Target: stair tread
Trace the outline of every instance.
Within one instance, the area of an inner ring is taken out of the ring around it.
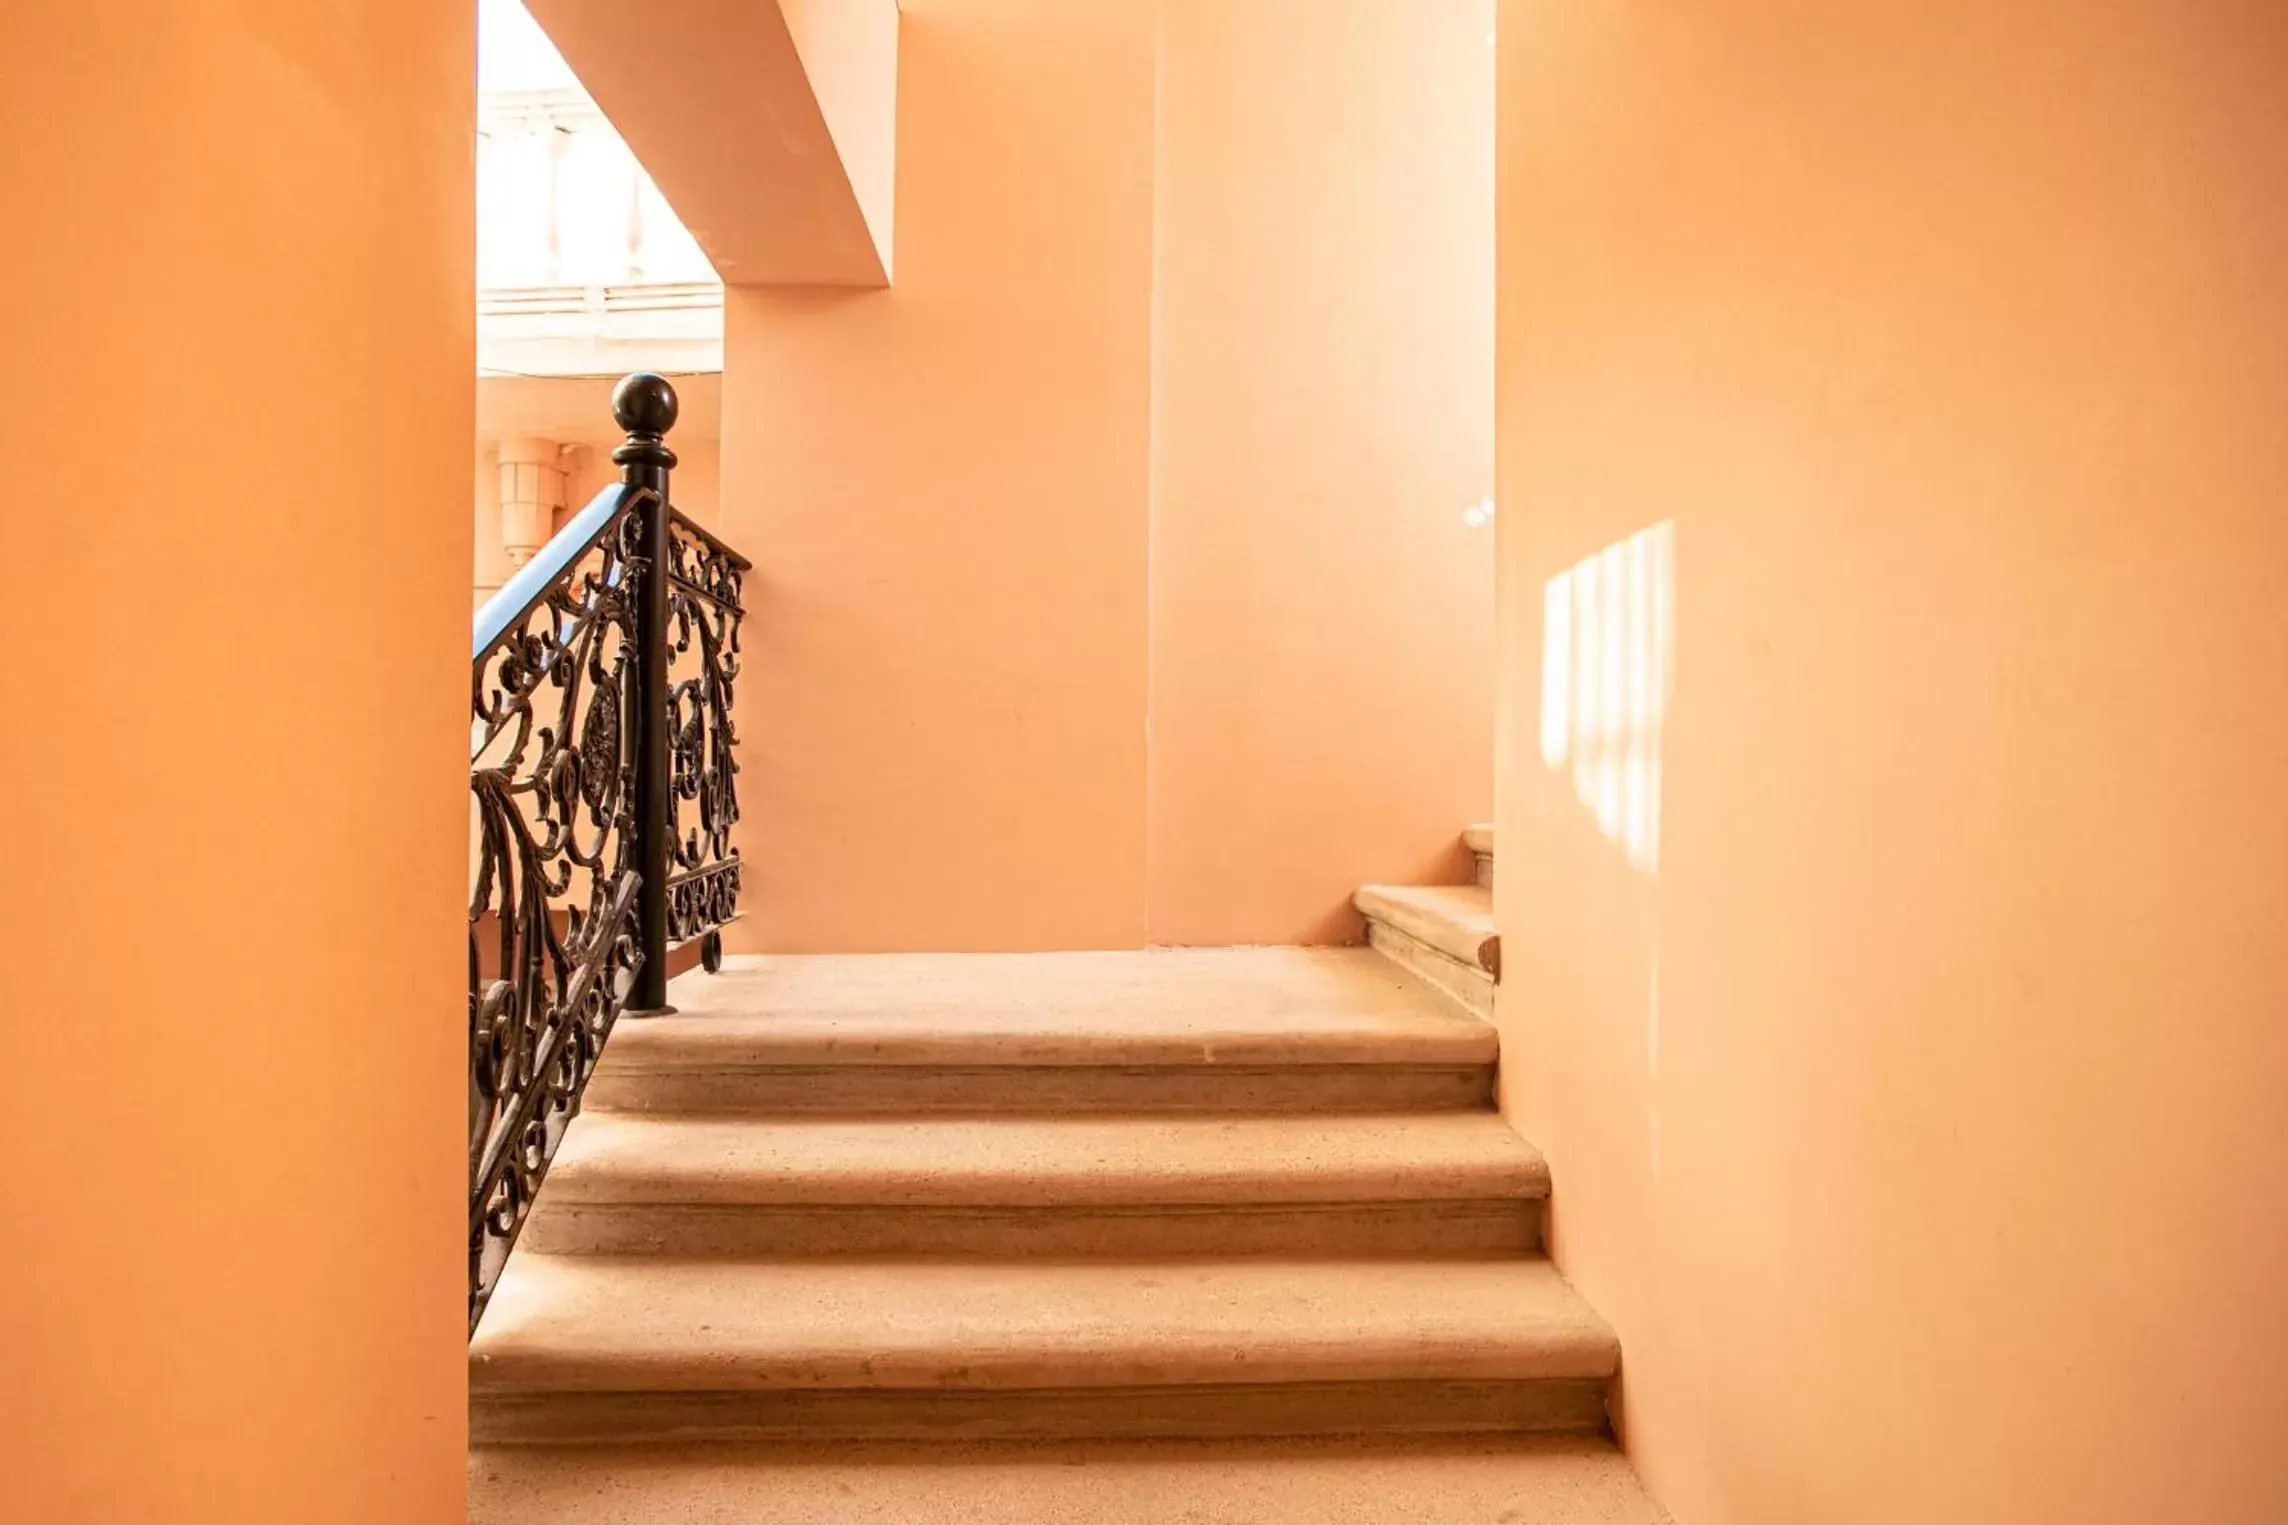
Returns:
[[[510,1262],[469,1350],[472,1393],[806,1389],[1019,1389],[1359,1381],[1605,1379],[1617,1369],[1616,1337],[1545,1261],[1477,1262],[785,1262],[521,1255]]]
[[[987,1444],[868,1444],[789,1447],[735,1446],[483,1447],[472,1452],[469,1473],[469,1525],[682,1525],[689,1521],[739,1521],[743,1525],[804,1525],[827,1517],[854,1525],[1156,1525],[1175,1520],[1247,1521],[1252,1525],[1329,1525],[1402,1520],[1424,1525],[1661,1525],[1667,1518],[1645,1493],[1620,1451],[1606,1439],[1473,1436],[1402,1443],[1315,1439]]]
[[[1491,823],[1477,823],[1466,828],[1463,835],[1465,846],[1475,854],[1492,855],[1495,850],[1495,826]]]
[[[1498,1044],[1493,1029],[1367,949],[1249,948],[1085,953],[746,956],[728,959],[720,975],[685,974],[669,987],[676,1014],[624,1022],[616,1028],[607,1062],[627,1071],[817,1065],[993,1066],[1491,1064]]]
[[[1455,886],[1368,885],[1360,888],[1354,895],[1355,908],[1370,919],[1382,921],[1475,968],[1482,967],[1481,954],[1485,943],[1496,936],[1490,890],[1478,885]]]
[[[1549,1172],[1539,1152],[1494,1113],[1169,1119],[1160,1117],[930,1118],[749,1120],[590,1113],[573,1124],[549,1176],[548,1201],[566,1203],[801,1204],[1054,1206],[1367,1201],[1547,1196]]]

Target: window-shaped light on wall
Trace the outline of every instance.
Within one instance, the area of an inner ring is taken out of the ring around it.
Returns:
[[[1592,813],[1603,835],[1623,850],[1632,867],[1655,873],[1659,864],[1663,738],[1671,690],[1674,598],[1674,525],[1665,520],[1601,549],[1545,582],[1540,742],[1545,767],[1569,774],[1577,800]]]

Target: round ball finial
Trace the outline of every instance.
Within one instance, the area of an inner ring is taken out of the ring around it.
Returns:
[[[639,372],[624,377],[614,388],[610,402],[616,422],[631,435],[656,437],[665,435],[675,425],[679,410],[676,393],[666,378],[655,373]]]

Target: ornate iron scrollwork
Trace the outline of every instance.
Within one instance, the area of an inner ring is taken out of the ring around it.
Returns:
[[[737,916],[740,865],[735,855],[729,862],[713,865],[705,871],[671,880],[669,908],[670,940],[681,942],[708,935]]]
[[[580,557],[472,660],[474,881],[470,905],[470,1323],[473,1328],[643,959],[633,924],[639,874],[634,835],[638,683],[635,590],[649,570],[640,552],[641,511],[651,496],[628,490]]]
[[[715,933],[737,915],[741,863],[730,837],[739,815],[733,694],[739,672],[743,582],[750,563],[683,515],[670,511],[667,550],[667,591],[670,671],[669,714],[672,789],[669,794],[669,840],[673,863],[669,877],[668,936],[674,942],[708,938],[710,968],[716,957]]]

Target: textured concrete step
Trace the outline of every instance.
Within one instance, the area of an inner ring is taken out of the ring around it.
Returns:
[[[1543,1158],[1495,1113],[1450,1112],[1391,1117],[1128,1117],[749,1120],[590,1113],[572,1125],[521,1244],[546,1253],[739,1255],[1408,1256],[1531,1254],[1549,1179]]]
[[[1604,1385],[1618,1365],[1614,1336],[1544,1261],[1346,1262],[770,1262],[519,1255],[511,1261],[470,1348],[470,1434],[476,1443],[865,1437],[895,1439],[1601,1429]]]
[[[1499,973],[1499,939],[1493,925],[1491,890],[1475,886],[1365,886],[1354,894],[1354,904],[1367,921],[1370,947],[1456,999],[1475,1015],[1491,1015],[1493,987]]]
[[[1642,1490],[1627,1462],[1609,1442],[1593,1438],[1485,1435],[1400,1442],[1316,1439],[933,1445],[520,1447],[479,1448],[470,1458],[469,1525],[901,1525],[1166,1525],[1182,1521],[1242,1525],[1666,1525],[1667,1517]]]
[[[1464,844],[1474,856],[1476,867],[1476,884],[1489,890],[1494,886],[1495,826],[1490,823],[1480,823],[1467,828],[1464,833]]]
[[[1364,949],[1261,948],[1096,953],[735,957],[719,976],[686,975],[670,986],[676,1015],[620,1023],[588,1093],[588,1106],[606,1110],[782,1116],[789,1113],[1038,1112],[1396,1112],[1488,1106],[1497,1043],[1492,1028],[1455,1011],[1419,980]]]

